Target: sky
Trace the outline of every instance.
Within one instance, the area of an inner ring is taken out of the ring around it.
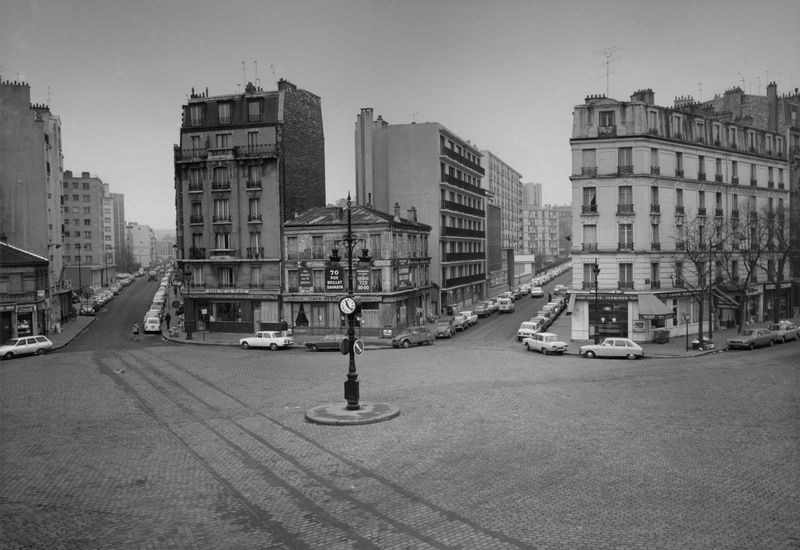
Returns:
[[[570,203],[572,109],[588,95],[603,94],[625,101],[637,89],[652,88],[658,105],[670,106],[678,95],[705,101],[736,85],[762,96],[769,81],[777,81],[779,94],[800,87],[800,3],[796,0],[597,0],[593,1],[551,0],[215,0],[1,0],[0,5],[0,75],[5,80],[22,80],[30,84],[32,103],[46,103],[61,120],[64,169],[96,175],[125,197],[126,219],[161,229],[175,229],[173,145],[178,142],[182,108],[193,88],[214,95],[238,93],[249,80],[271,91],[280,77],[321,97],[325,138],[326,200],[329,204],[355,191],[354,125],[361,108],[370,107],[391,124],[438,122],[482,149],[489,150],[522,175],[522,182],[542,182],[544,203]]]

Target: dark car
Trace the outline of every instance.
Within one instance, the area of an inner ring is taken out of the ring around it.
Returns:
[[[393,347],[400,347],[407,348],[414,344],[419,345],[430,345],[435,339],[434,335],[426,326],[416,326],[414,327],[410,327],[394,337],[393,336],[392,343]]]
[[[329,334],[307,340],[304,345],[312,351],[329,350],[340,350],[341,343],[343,340],[347,340],[347,336],[340,334]]]

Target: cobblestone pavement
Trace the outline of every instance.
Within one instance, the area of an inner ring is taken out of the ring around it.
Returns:
[[[0,363],[0,548],[381,548],[800,548],[800,419],[798,342],[759,351],[644,361],[592,361],[574,357],[546,357],[505,346],[490,350],[454,340],[420,348],[370,351],[358,359],[362,400],[394,403],[402,409],[399,417],[379,424],[339,427],[304,422],[305,409],[342,399],[347,360],[338,354],[175,345],[91,353],[63,351]]]

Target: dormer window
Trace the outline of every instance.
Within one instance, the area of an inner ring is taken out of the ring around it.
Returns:
[[[222,102],[218,104],[218,114],[219,124],[231,124],[231,102]]]
[[[604,127],[609,127],[614,125],[614,115],[615,115],[614,111],[601,111],[599,114],[599,126]]]
[[[190,106],[189,110],[190,112],[190,126],[196,127],[198,126],[202,126],[204,122],[204,104],[195,104]]]
[[[248,122],[258,122],[262,120],[262,104],[260,100],[252,100],[247,102],[248,112]]]

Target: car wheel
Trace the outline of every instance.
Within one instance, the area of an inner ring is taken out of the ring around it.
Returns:
[[[448,338],[452,338],[453,337],[453,333],[451,332],[448,333]]]
[[[319,351],[319,347],[315,344],[311,344],[309,347],[310,350],[315,352]]]
[[[248,343],[246,342],[242,342],[241,347],[244,349],[248,349],[249,347]]]
[[[585,357],[588,358],[592,359],[596,357],[596,353],[594,351],[588,350],[590,351],[585,352]]]
[[[36,350],[35,355],[40,356],[44,354],[45,352],[45,350],[40,348]]]
[[[770,340],[768,345],[771,347],[774,345],[774,340]]]
[[[410,341],[408,340],[404,340],[402,343],[402,347],[405,348],[409,348],[410,346]]]
[[[531,349],[530,345],[526,343],[525,345],[524,343],[526,350],[530,352],[531,350]]]
[[[631,353],[626,356],[626,358],[629,360],[633,360],[637,358],[638,357],[634,354]]]
[[[278,346],[274,343],[270,345],[270,350],[274,351],[278,349]]]
[[[548,355],[549,353],[548,349],[543,347],[542,349],[541,347],[541,353],[544,355]]]
[[[754,343],[751,342],[748,346],[748,350],[752,351],[753,350],[755,346],[754,347]]]
[[[3,357],[4,359],[9,360],[14,358],[14,353],[12,352],[7,352]]]
[[[786,342],[785,336],[782,336],[780,342],[781,344],[785,344]]]

